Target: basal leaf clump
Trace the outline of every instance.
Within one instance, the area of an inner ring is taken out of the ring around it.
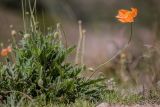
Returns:
[[[104,79],[90,80],[86,80],[83,76],[79,76],[81,72],[85,70],[85,67],[80,66],[72,64],[66,61],[66,59],[70,53],[74,50],[74,47],[65,48],[61,41],[59,37],[60,36],[58,31],[53,32],[55,33],[50,33],[46,35],[40,32],[26,34],[19,43],[12,47],[13,48],[12,53],[9,58],[5,56],[6,62],[0,64],[0,94],[2,103],[8,97],[12,95],[16,95],[16,99],[20,99],[23,97],[30,99],[42,99],[47,102],[68,103],[75,102],[76,99],[85,99],[91,101],[97,101],[101,99],[101,94],[104,90],[104,86],[98,83]]]

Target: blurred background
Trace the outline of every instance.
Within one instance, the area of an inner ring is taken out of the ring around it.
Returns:
[[[158,59],[160,55],[159,43],[160,35],[160,0],[37,0],[37,12],[36,14],[40,23],[41,28],[44,32],[48,26],[56,27],[56,23],[61,23],[63,27],[66,34],[68,44],[76,45],[79,37],[78,26],[78,21],[81,20],[83,24],[83,28],[87,31],[86,34],[86,42],[84,60],[85,58],[85,64],[89,67],[94,67],[102,63],[108,59],[124,46],[127,42],[129,37],[130,31],[130,24],[123,24],[117,21],[115,17],[117,14],[119,9],[129,9],[132,7],[138,8],[138,15],[135,22],[133,26],[133,37],[131,45],[128,49],[115,59],[105,66],[98,70],[105,73],[108,78],[115,77],[117,81],[124,83],[128,83],[128,81],[132,81],[132,83],[140,84],[142,83],[149,87],[150,87],[158,83],[160,76],[160,67],[159,69],[160,60]],[[16,31],[23,31],[22,8],[22,4],[20,0],[0,0],[0,43],[4,43],[7,47],[8,41],[11,37],[11,24]]]

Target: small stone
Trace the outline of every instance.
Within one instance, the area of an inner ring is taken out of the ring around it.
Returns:
[[[111,106],[107,103],[102,103],[96,106],[97,107],[109,107]]]
[[[94,71],[94,69],[90,67],[90,68],[87,69],[90,71]]]

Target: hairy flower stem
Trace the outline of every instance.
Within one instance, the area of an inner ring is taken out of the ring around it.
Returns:
[[[128,43],[128,45],[129,45],[132,39],[133,31],[133,23],[131,23],[130,28],[131,31],[130,36]]]
[[[133,25],[131,22],[131,31],[129,39],[126,45],[120,50],[115,54],[113,56],[112,55],[110,59],[108,59],[103,63],[99,65],[93,69],[93,73],[90,75],[88,79],[90,79],[97,71],[97,70],[107,64],[119,55],[126,49],[128,48],[131,42],[133,33]]]

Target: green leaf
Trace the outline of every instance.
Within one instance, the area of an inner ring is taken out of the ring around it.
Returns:
[[[106,78],[100,78],[98,79],[85,81],[83,84],[82,83],[79,87],[89,86],[88,85],[94,84],[98,82],[104,81]]]

